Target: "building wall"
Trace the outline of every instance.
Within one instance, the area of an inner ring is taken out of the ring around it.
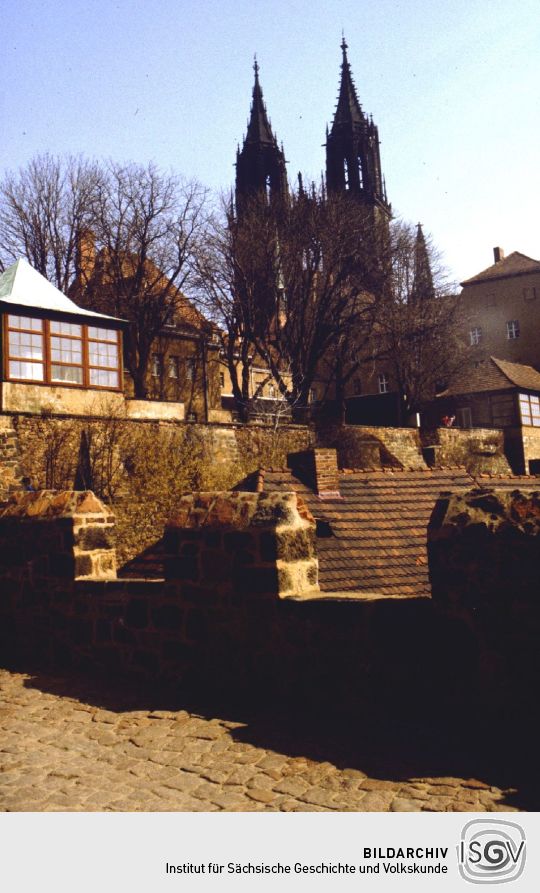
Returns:
[[[481,343],[475,348],[471,347],[471,351],[475,354],[495,357],[540,368],[540,273],[532,273],[507,277],[503,279],[474,283],[464,286],[462,296],[463,311],[467,320],[463,336],[469,344],[469,331],[474,327],[480,327],[482,331]],[[511,320],[519,320],[520,334],[516,339],[507,339],[506,323]]]

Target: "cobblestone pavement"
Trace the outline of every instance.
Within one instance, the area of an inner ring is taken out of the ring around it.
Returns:
[[[0,808],[4,811],[380,811],[492,811],[514,809],[508,802],[513,793],[475,779],[452,777],[419,777],[379,772],[376,778],[361,761],[339,756],[334,764],[308,737],[295,741],[284,720],[277,730],[275,718],[250,726],[249,722],[181,710],[142,709],[125,687],[99,699],[94,684],[82,678],[44,674],[34,676],[0,669]],[[301,756],[302,747],[311,756]]]

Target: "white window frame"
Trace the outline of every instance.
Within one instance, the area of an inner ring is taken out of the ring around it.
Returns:
[[[516,340],[520,335],[520,329],[519,320],[511,320],[506,323],[507,336],[507,340]]]

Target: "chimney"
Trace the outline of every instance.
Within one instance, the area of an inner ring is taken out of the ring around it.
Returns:
[[[497,263],[503,260],[505,256],[503,247],[494,247],[493,250],[495,263]]]
[[[316,448],[288,455],[288,464],[294,474],[307,485],[313,488],[321,500],[340,498],[339,485],[339,478],[336,449]]]
[[[96,255],[95,238],[93,232],[88,229],[78,229],[76,236],[76,271],[77,277],[82,284],[87,284],[94,271],[96,260]]]

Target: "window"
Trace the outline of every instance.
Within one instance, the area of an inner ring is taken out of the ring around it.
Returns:
[[[28,381],[45,381],[44,325],[44,321],[27,317],[8,315],[8,377]]]
[[[524,300],[528,301],[536,299],[536,288],[531,286],[532,287],[523,287],[523,294]]]
[[[155,353],[152,356],[151,368],[152,370],[152,376],[157,378],[161,378],[163,369],[163,358],[161,354]]]
[[[312,388],[311,388],[309,392],[309,402],[314,404],[317,400],[317,394],[316,389]]]
[[[31,381],[54,384],[100,387],[116,389],[120,387],[120,364],[119,335],[116,330],[83,325],[79,323],[42,319],[12,315],[7,315],[7,377],[12,380]]]
[[[380,394],[388,393],[389,387],[389,377],[387,373],[380,373],[378,376],[378,388]]]
[[[473,327],[469,332],[470,344],[471,346],[478,345],[482,338],[482,329],[479,327]]]
[[[189,381],[193,381],[195,377],[196,362],[194,358],[188,358],[186,362],[186,379]]]
[[[52,382],[66,382],[76,384],[83,384],[83,354],[82,325],[54,321],[50,321],[50,377]]]
[[[507,333],[507,340],[513,340],[518,338],[520,334],[519,320],[511,320],[506,323]]]
[[[220,387],[223,388],[224,388],[225,384],[225,374],[222,372],[219,373]]]
[[[457,417],[458,427],[468,429],[472,427],[472,412],[470,407],[462,407],[457,409],[456,413]]]
[[[536,427],[540,427],[540,397],[535,395],[519,394],[519,402],[522,424]]]
[[[276,389],[274,385],[270,383],[268,390],[269,396],[272,400],[276,398]]]
[[[170,356],[168,359],[168,375],[169,379],[173,379],[177,380],[179,377],[179,358],[176,356]]]

